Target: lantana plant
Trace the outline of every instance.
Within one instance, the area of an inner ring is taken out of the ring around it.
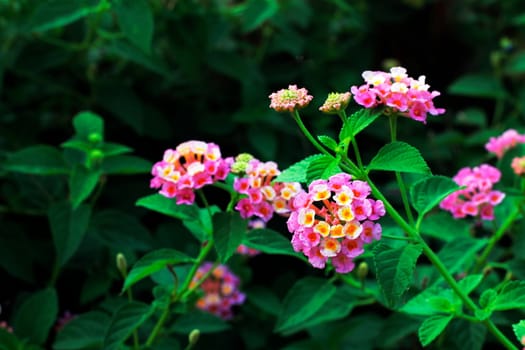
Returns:
[[[153,249],[129,264],[125,251],[116,255],[116,269],[120,275],[120,303],[108,319],[94,311],[69,317],[61,322],[54,341],[54,349],[72,349],[71,344],[89,344],[89,335],[82,333],[88,326],[104,328],[104,335],[94,341],[105,349],[164,349],[175,342],[179,346],[181,333],[187,336],[187,350],[196,347],[203,333],[226,329],[236,322],[242,322],[244,308],[256,305],[274,317],[274,332],[284,337],[305,330],[314,335],[317,326],[329,332],[356,307],[374,307],[392,312],[407,334],[416,333],[421,346],[450,341],[468,342],[469,348],[480,349],[485,342],[513,350],[524,343],[525,282],[516,278],[513,251],[495,249],[505,235],[520,234],[512,230],[523,217],[525,153],[505,162],[505,154],[525,142],[525,136],[512,129],[486,141],[487,162],[459,169],[456,174],[434,174],[418,148],[398,139],[397,128],[404,123],[431,123],[433,118],[445,118],[445,109],[433,105],[440,92],[431,91],[425,76],[411,78],[404,67],[394,67],[387,71],[364,71],[362,84],[349,87],[349,91],[331,93],[318,109],[322,114],[338,115],[341,125],[337,138],[325,135],[315,136],[302,121],[301,112],[314,101],[307,89],[292,85],[269,95],[271,110],[289,115],[316,151],[283,170],[273,160],[261,160],[247,153],[227,155],[214,142],[190,139],[169,147],[149,169],[151,193],[136,200],[136,206],[170,217],[185,229],[175,233],[193,235],[194,250],[169,247]],[[83,184],[83,191],[72,189],[70,201],[58,209],[80,220],[79,210],[89,210],[85,203],[110,166],[107,160],[129,150],[103,142],[101,120],[93,114],[80,114],[75,120],[77,136],[62,146],[76,151],[73,170],[64,165],[62,171]],[[282,255],[303,265],[312,274],[294,281],[281,302],[247,287],[247,263],[261,255]],[[384,145],[369,159],[365,159],[358,144],[358,135],[380,118],[387,118],[390,142]],[[65,253],[57,241],[57,276],[61,267],[76,251],[70,245]],[[0,336],[15,337],[18,329],[2,321]],[[385,190],[378,180],[390,177],[397,185],[396,190]],[[511,172],[516,188],[501,185],[502,174]],[[16,157],[11,159],[9,171],[20,171]],[[51,288],[33,301],[46,300],[53,292]],[[138,287],[149,296],[144,302],[135,292]],[[85,125],[94,120],[100,126],[91,130]],[[350,105],[355,111],[350,116],[345,112]]]

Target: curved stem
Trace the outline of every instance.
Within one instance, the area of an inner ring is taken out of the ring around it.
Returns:
[[[296,110],[295,110],[291,113],[293,118],[296,122],[303,133],[316,149],[317,149],[323,154],[332,156],[332,154],[325,149],[313,136],[306,127],[302,121],[298,111]]]
[[[479,272],[485,265],[489,256],[497,242],[499,241],[518,216],[520,213],[519,207],[515,207],[513,211],[509,214],[505,220],[495,233],[493,234],[484,250],[482,252],[473,270],[473,274]]]

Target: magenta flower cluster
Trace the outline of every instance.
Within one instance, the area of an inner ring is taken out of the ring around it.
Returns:
[[[271,182],[280,172],[275,162],[262,162],[254,158],[248,161],[245,171],[246,176],[234,178],[234,190],[244,196],[236,204],[235,209],[240,212],[241,217],[246,218],[257,217],[267,222],[271,219],[274,213],[284,216],[286,216],[290,213],[292,200],[294,196],[302,190],[300,183],[296,182],[287,183],[281,182]]]
[[[214,268],[212,262],[205,262],[198,269],[190,285],[190,289],[202,280],[202,278],[206,278],[200,285],[202,296],[197,300],[196,304],[197,308],[206,311],[224,319],[231,319],[233,316],[233,307],[244,303],[246,296],[239,289],[240,281],[238,277],[232,273],[226,265],[219,265]],[[209,273],[212,268],[214,269]]]
[[[329,259],[338,273],[346,273],[351,271],[355,268],[354,259],[364,252],[363,245],[372,241],[380,239],[382,230],[381,225],[374,222],[386,213],[382,201],[368,198],[371,191],[370,186],[365,182],[357,180],[352,181],[350,175],[343,173],[331,176],[328,180],[315,180],[309,185],[308,192],[303,191],[296,196],[293,203],[293,210],[287,222],[288,230],[293,234],[292,243],[294,250],[302,252],[315,268],[324,268]]]
[[[513,148],[519,144],[525,144],[525,135],[519,134],[515,129],[509,129],[501,135],[497,137],[490,137],[489,141],[486,143],[485,147],[488,152],[495,154],[498,158],[502,158],[506,151]]]
[[[165,151],[162,161],[155,163],[152,169],[153,180],[151,180],[150,187],[155,188],[160,188],[159,193],[168,198],[176,198],[176,204],[192,204],[195,200],[195,190],[220,180],[224,180],[229,173],[233,158],[227,158],[223,159],[219,148],[216,144],[193,140],[182,143],[177,146],[175,150],[169,149]]]
[[[505,196],[504,193],[493,189],[493,186],[501,179],[501,172],[496,168],[487,164],[483,164],[473,168],[466,167],[461,169],[452,179],[460,186],[465,186],[465,188],[454,192],[446,197],[440,204],[440,208],[451,212],[454,218],[464,218],[467,216],[479,216],[484,220],[494,220],[494,206],[502,202]]]
[[[366,108],[372,108],[381,105],[389,107],[402,115],[421,122],[426,123],[427,114],[436,115],[443,114],[445,110],[434,106],[433,99],[441,94],[436,91],[428,91],[429,85],[425,83],[426,76],[421,76],[417,79],[413,79],[406,74],[406,69],[402,67],[392,67],[389,72],[377,71],[366,71],[361,74],[366,83],[360,86],[352,86],[351,89],[355,101],[360,105]]]

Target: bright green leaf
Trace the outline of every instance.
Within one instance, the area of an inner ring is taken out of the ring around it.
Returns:
[[[317,155],[312,155],[298,162],[293,164],[289,167],[281,172],[274,180],[276,182],[296,182],[307,183],[307,171],[310,164],[314,161],[320,159],[322,159],[326,156],[321,154],[315,154]]]
[[[34,145],[9,154],[3,168],[8,171],[17,172],[26,174],[43,175],[55,175],[68,174],[70,170],[64,160],[63,154],[57,149],[53,147],[45,145]]]
[[[104,137],[104,120],[98,115],[92,112],[88,111],[84,111],[75,115],[73,119],[73,125],[77,136],[84,141],[88,141],[91,134],[99,135],[102,141]]]
[[[420,215],[424,215],[434,208],[437,205],[447,196],[460,188],[452,179],[444,176],[431,176],[418,181],[413,184],[410,189],[410,197],[412,205]]]
[[[105,336],[103,350],[116,350],[120,349],[123,343],[131,336],[132,332],[142,324],[150,317],[154,310],[151,306],[140,302],[133,301],[125,304],[117,310],[113,316]]]
[[[285,332],[289,329],[298,325],[305,321],[323,307],[326,302],[332,298],[336,291],[336,287],[328,281],[324,279],[312,277],[305,277],[294,284],[286,296],[283,301],[282,310],[277,320],[276,329],[277,332]]]
[[[213,217],[213,226],[214,230],[215,246],[220,262],[225,263],[233,254],[241,243],[247,230],[247,222],[236,212],[218,212]]]
[[[149,173],[152,167],[152,163],[144,159],[135,156],[125,155],[116,155],[108,158],[104,158],[102,165],[102,171],[107,174],[136,174]]]
[[[321,136],[318,136],[319,141],[329,149],[333,151],[335,151],[337,147],[338,146],[336,141],[332,138],[329,136],[323,135],[319,135]]]
[[[53,350],[78,350],[98,348],[102,348],[105,332],[109,325],[111,318],[105,313],[98,311],[91,311],[84,314],[80,314],[66,324],[63,329],[59,332],[53,345]]]
[[[194,259],[174,249],[165,248],[150,252],[142,257],[134,264],[124,282],[122,292],[124,292],[134,284],[141,280],[162,269],[166,268],[167,265],[175,265],[183,263],[190,263],[194,261]]]
[[[392,248],[382,243],[377,245],[374,251],[374,261],[377,273],[377,279],[383,294],[387,303],[390,307],[396,307],[398,304],[403,293],[408,289],[413,278],[416,262],[422,251],[421,246],[413,244],[407,244],[398,248]]]
[[[84,204],[73,210],[67,202],[61,202],[52,205],[49,209],[48,214],[52,234],[59,265],[62,266],[71,258],[81,244],[89,224],[91,213],[91,207]]]
[[[133,149],[127,146],[115,143],[106,142],[102,145],[101,150],[105,157],[109,157],[122,154],[129,153],[133,151]]]
[[[131,42],[145,52],[149,54],[151,51],[151,45],[154,29],[154,19],[150,5],[147,0],[114,0],[114,8],[119,26],[124,34],[128,39]]]
[[[433,315],[428,318],[423,322],[418,331],[419,340],[423,346],[427,346],[438,336],[442,333],[448,324],[452,319],[454,315]]]
[[[465,277],[458,282],[458,284],[461,290],[467,295],[471,293],[481,282],[482,281],[484,276],[481,274],[477,274],[473,275],[469,275]]]
[[[159,213],[182,220],[194,220],[198,221],[200,218],[199,210],[197,206],[193,205],[177,205],[175,199],[168,198],[163,196],[159,194],[153,194],[148,196],[140,198],[136,203],[137,206],[141,206],[153,211],[159,212]]]
[[[331,176],[342,172],[339,166],[339,160],[331,156],[325,155],[321,157],[313,160],[312,160],[308,166],[306,174],[307,183],[317,179],[327,179]]]
[[[414,147],[406,143],[400,141],[396,141],[388,144],[382,147],[367,167],[367,170],[378,170],[395,171],[413,173],[430,174],[430,169],[418,150]]]
[[[525,281],[508,281],[501,289],[498,294],[492,305],[492,310],[498,310],[523,309],[525,308]]]
[[[485,289],[480,296],[479,303],[482,308],[490,308],[496,299],[497,295],[496,291],[492,289]]]
[[[382,109],[376,109],[372,110],[363,108],[354,113],[349,117],[345,121],[343,126],[339,134],[339,138],[340,142],[344,142],[347,139],[352,139],[356,135],[363,130],[377,119],[382,113]]]
[[[256,249],[264,253],[286,255],[292,256],[304,259],[304,256],[294,251],[289,239],[288,239],[278,232],[270,229],[265,228],[263,229],[255,229],[250,231],[246,234],[244,244],[249,247]]]
[[[99,171],[92,171],[87,169],[81,165],[76,165],[73,169],[69,179],[70,197],[71,205],[75,210],[85,199],[89,197],[94,190],[98,182],[100,175],[101,175]]]
[[[437,303],[435,298],[445,298],[449,301],[450,305],[454,305],[454,297],[451,289],[446,289],[436,286],[431,286],[423,290],[423,291],[416,295],[398,310],[412,316],[413,315],[429,316],[444,311],[439,309],[444,305],[443,301]],[[434,302],[429,301],[434,299]]]
[[[188,335],[192,330],[197,329],[202,333],[212,333],[225,331],[232,328],[229,324],[222,319],[210,313],[197,311],[193,311],[186,314],[178,316],[170,329],[174,332],[179,334]]]
[[[475,261],[474,257],[479,250],[487,244],[487,239],[479,239],[468,237],[463,238],[450,241],[438,252],[438,256],[451,274],[454,274],[465,269]],[[440,276],[436,281],[442,280]]]
[[[427,299],[427,300],[429,304],[434,310],[445,313],[453,313],[456,308],[455,306],[447,296],[432,296]]]
[[[58,312],[58,298],[55,289],[48,288],[32,294],[20,304],[15,315],[12,326],[16,329],[16,334],[21,337],[26,339],[35,344],[43,344],[48,337],[50,331],[56,320]]]
[[[518,340],[518,341],[522,342],[523,337],[525,337],[525,320],[521,320],[519,323],[515,324],[512,325],[513,330]]]

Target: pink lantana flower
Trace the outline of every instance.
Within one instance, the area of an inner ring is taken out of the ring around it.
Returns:
[[[303,108],[307,106],[313,98],[313,96],[309,95],[307,90],[304,88],[298,88],[297,85],[289,85],[288,89],[282,89],[269,95],[270,101],[271,99],[270,108],[271,108],[278,112],[293,112],[294,110]]]
[[[236,204],[235,209],[240,212],[241,217],[246,218],[258,217],[267,223],[272,217],[274,213],[283,216],[288,216],[291,210],[292,198],[301,191],[301,187],[300,183],[296,182],[287,183],[283,182],[272,182],[280,172],[275,162],[262,162],[255,158],[251,158],[241,167],[236,162],[233,166],[235,169],[242,168],[245,176],[235,178],[234,183],[234,190],[243,196]]]
[[[445,113],[445,109],[441,108],[436,108],[433,103],[433,99],[441,94],[436,91],[428,92],[429,85],[425,83],[425,76],[421,76],[417,79],[409,77],[406,73],[406,69],[402,67],[392,67],[389,72],[377,71],[366,71],[361,74],[366,84],[359,86],[352,86],[350,90],[353,95],[356,102],[366,108],[372,108],[382,105],[387,107],[397,112],[402,115],[421,122],[426,123],[427,114],[436,115]]]
[[[232,273],[226,265],[219,265],[214,268],[212,262],[205,262],[200,266],[190,284],[190,288],[194,287],[201,282],[199,287],[202,295],[196,302],[197,308],[206,311],[224,319],[231,319],[233,316],[233,307],[244,303],[246,296],[239,289],[240,281],[238,277]],[[206,277],[205,281],[200,281]],[[208,272],[213,268],[212,272]]]
[[[498,158],[502,158],[506,151],[513,148],[519,144],[525,143],[525,135],[519,134],[515,129],[509,129],[501,135],[497,137],[491,137],[485,146],[486,150],[491,153],[495,154]]]
[[[224,179],[226,178],[229,173],[233,158],[222,158],[220,150],[216,144],[199,141],[187,141],[177,146],[175,150],[171,149],[166,150],[162,160],[154,164],[152,171],[153,179],[151,180],[150,187],[160,189],[159,192],[163,196],[176,199],[177,204],[192,204],[195,199],[195,195],[194,190]]]
[[[492,188],[501,179],[501,172],[496,168],[487,164],[483,164],[474,168],[464,167],[457,173],[453,179],[458,185],[467,187],[447,196],[440,204],[440,208],[451,212],[454,218],[464,218],[467,216],[479,217],[484,220],[494,220],[494,207],[503,201],[505,194]]]
[[[513,158],[511,165],[511,166],[513,170],[516,175],[520,176],[525,174],[525,156],[521,157],[517,157]]]
[[[371,191],[369,185],[365,182],[356,180],[352,182],[350,174],[341,173],[331,177],[327,180],[315,180],[309,185],[308,192],[304,191],[295,197],[291,214],[287,222],[288,230],[293,233],[292,242],[293,250],[302,252],[313,266],[317,268],[324,268],[329,260],[338,273],[346,273],[352,271],[355,267],[354,258],[364,253],[363,244],[380,239],[382,230],[381,225],[373,221],[386,214],[382,201],[367,198]]]

